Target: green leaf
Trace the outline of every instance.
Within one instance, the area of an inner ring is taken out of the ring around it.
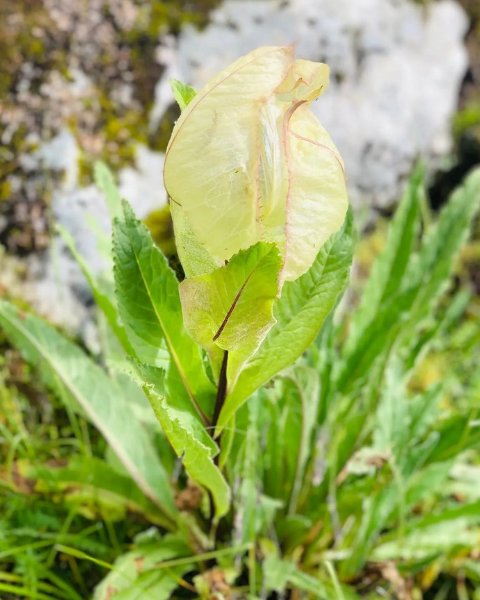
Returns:
[[[372,554],[374,560],[387,560],[396,559],[421,561],[433,556],[444,555],[453,549],[474,548],[478,546],[478,542],[480,519],[480,502],[475,502],[457,507],[411,522],[405,535],[401,540],[391,539],[392,535],[386,536],[385,540],[376,547]]]
[[[443,344],[447,339],[450,344],[451,337],[447,332],[453,328],[456,323],[457,325],[464,314],[472,298],[472,293],[466,289],[460,289],[449,301],[446,307],[436,313],[434,318],[425,323],[415,336],[411,336],[411,340],[407,342],[408,352],[405,362],[407,371],[412,370],[420,357],[425,355],[433,345],[437,345],[443,339]]]
[[[277,322],[271,330],[257,352],[246,365],[233,388],[229,392],[220,416],[216,434],[222,430],[236,411],[255,390],[266,383],[276,374],[293,363],[308,347],[316,337],[325,320],[341,295],[348,279],[352,256],[353,237],[352,230],[353,224],[350,212],[341,231],[332,236],[322,248],[309,271],[295,281],[285,283],[280,299],[274,305],[274,316]]]
[[[304,479],[305,471],[308,462],[313,450],[312,446],[314,433],[316,429],[317,424],[320,395],[320,380],[316,371],[308,367],[299,364],[293,371],[291,375],[291,379],[295,387],[295,399],[300,417],[299,422],[300,427],[295,442],[297,447],[295,452],[296,460],[292,489],[289,504],[289,513],[294,514],[296,510]],[[293,399],[294,398],[290,398],[290,403]],[[291,432],[288,433],[290,438]]]
[[[472,502],[480,500],[480,487],[478,483],[480,480],[480,466],[466,463],[458,461],[451,470],[450,475],[450,480],[447,484],[447,493],[452,497],[460,497],[468,502]]]
[[[119,310],[126,327],[127,334],[139,361],[148,365],[166,368],[165,351],[167,349],[193,404],[202,416],[212,414],[214,401],[214,386],[207,377],[199,348],[186,332],[183,323],[177,280],[174,273],[169,267],[166,259],[154,243],[146,227],[136,219],[128,204],[124,202],[124,220],[115,220],[113,234],[116,291]]]
[[[410,289],[390,299],[390,300],[379,308],[376,317],[362,332],[353,345],[345,346],[344,354],[334,367],[334,382],[332,389],[336,391],[349,392],[355,386],[359,387],[371,378],[373,374],[378,378],[378,371],[373,367],[386,362],[389,354],[400,333],[405,327],[410,314],[410,308],[416,293],[416,289]],[[384,375],[382,368],[380,376]]]
[[[359,385],[373,373],[373,364],[385,363],[394,345],[410,346],[413,340],[419,340],[419,330],[429,318],[436,318],[434,311],[439,299],[448,286],[455,261],[470,229],[473,217],[478,210],[480,202],[480,170],[475,170],[457,190],[442,211],[437,223],[428,230],[417,255],[411,255],[407,265],[407,257],[402,248],[403,227],[406,227],[406,242],[410,253],[413,242],[412,234],[415,229],[413,203],[417,202],[415,188],[407,194],[398,217],[392,225],[385,257],[378,259],[378,267],[374,268],[372,275],[372,283],[367,285],[369,296],[364,302],[360,317],[354,319],[354,330],[345,344],[342,358],[337,362],[334,388],[338,391],[347,391]],[[387,295],[382,293],[379,305],[377,287],[390,291]],[[389,283],[390,277],[402,279],[402,285]],[[373,305],[377,305],[373,319],[369,306],[369,298]],[[397,261],[397,253],[402,257]]]
[[[259,427],[265,431],[264,451],[262,455],[262,460],[264,473],[263,482],[265,493],[269,496],[280,500],[286,507],[292,483],[297,450],[298,437],[297,433],[300,428],[301,417],[296,399],[295,391],[292,395],[293,384],[287,379],[277,379],[271,388],[262,388],[254,395],[247,405],[249,411],[251,401],[256,402],[255,397],[258,393],[262,407],[261,415],[264,422],[259,422]],[[242,406],[241,411],[246,409]]]
[[[352,590],[345,586],[341,586],[335,576],[334,582],[322,580],[318,578],[301,571],[292,561],[281,559],[271,553],[265,560],[263,564],[264,578],[264,585],[268,591],[273,591],[282,592],[288,589],[305,591],[313,595],[314,598],[325,600],[353,600],[359,598]]]
[[[178,80],[174,79],[169,81],[174,96],[182,112],[190,102],[196,95],[197,93],[193,87]]]
[[[418,468],[412,475],[409,480],[405,496],[406,506],[410,509],[416,506],[420,503],[425,503],[437,498],[441,494],[445,497],[449,496],[454,497],[454,493],[450,494],[450,489],[449,482],[453,464],[453,460],[442,462],[435,462],[422,469]]]
[[[107,206],[110,216],[112,220],[117,217],[120,217],[122,213],[121,196],[117,187],[112,173],[105,163],[98,161],[94,163],[94,177],[97,187],[104,193]]]
[[[265,559],[263,564],[264,578],[264,585],[268,591],[284,592],[292,581],[292,579],[299,579],[299,574],[297,568],[293,562],[283,560],[272,554]],[[327,599],[326,591],[322,589],[320,583],[302,572],[301,576],[303,584],[300,589],[314,593],[316,598]]]
[[[306,464],[310,456],[313,433],[316,427],[319,398],[319,377],[316,371],[301,363],[287,372],[284,377],[276,379],[275,386],[261,390],[262,414],[266,420],[261,426],[265,432],[264,451],[261,458],[265,464],[264,485],[266,494],[281,501],[288,515],[295,514],[303,484]],[[247,402],[249,409],[255,396]]]
[[[167,475],[152,443],[145,430],[136,419],[131,419],[128,401],[121,388],[108,378],[104,371],[99,367],[79,348],[42,320],[31,315],[24,315],[13,306],[5,302],[0,302],[0,325],[12,343],[16,345],[28,361],[37,367],[46,385],[58,393],[61,398],[80,406],[90,420],[102,434],[136,483],[150,499],[160,506],[168,518],[173,518],[176,512]]]
[[[411,346],[413,340],[419,340],[419,335],[426,336],[418,330],[429,319],[437,319],[434,312],[439,299],[448,286],[455,261],[469,231],[473,217],[478,210],[480,202],[480,169],[472,173],[461,187],[457,189],[442,212],[436,224],[429,229],[422,242],[421,248],[417,255],[412,254],[416,238],[418,207],[421,191],[418,175],[413,178],[404,200],[390,228],[387,247],[374,266],[370,280],[366,285],[365,297],[360,306],[358,315],[353,318],[351,331],[345,344],[342,359],[337,361],[334,388],[338,391],[350,391],[354,385],[358,386],[373,373],[373,365],[385,362],[393,346]],[[410,356],[411,367],[428,340],[428,336]]]
[[[119,557],[115,562],[113,569],[101,582],[96,588],[92,600],[168,600],[178,586],[178,579],[187,571],[192,568],[190,564],[184,564],[163,569],[160,563],[190,554],[190,550],[178,536],[167,535],[162,540],[140,543],[131,551]]]
[[[399,490],[397,484],[392,484],[384,487],[374,495],[364,498],[362,504],[362,511],[360,517],[360,522],[355,532],[355,536],[353,542],[348,543],[349,556],[345,562],[341,565],[341,572],[343,576],[348,577],[352,576],[360,570],[366,560],[379,533],[398,504],[398,496]]]
[[[441,295],[447,289],[452,271],[459,253],[469,234],[472,222],[480,207],[480,169],[476,169],[468,176],[463,184],[455,190],[434,226],[428,230],[418,256],[410,263],[405,276],[405,285],[418,288],[410,319],[414,325],[418,325],[431,314]],[[404,337],[411,336],[411,330],[404,331]]]
[[[206,431],[197,416],[189,412],[188,399],[183,398],[172,380],[176,375],[174,370],[165,381],[165,375],[162,370],[138,365],[138,371],[145,382],[144,390],[163,429],[178,456],[182,458],[183,465],[191,478],[211,492],[215,505],[217,519],[227,513],[230,503],[230,490],[221,472],[212,459],[218,454],[218,448]],[[177,389],[177,393],[172,393],[173,389]],[[167,397],[165,391],[170,392]]]
[[[258,468],[260,447],[259,446],[260,439],[259,438],[258,424],[260,404],[259,398],[254,397],[248,406],[249,410],[248,414],[249,418],[244,447],[244,455],[240,472],[241,480],[240,488],[236,505],[237,517],[237,521],[240,525],[240,539],[242,543],[254,541],[258,529],[259,515],[259,472]]]
[[[423,170],[418,168],[409,181],[402,201],[397,209],[389,226],[386,246],[375,261],[368,279],[362,290],[361,300],[353,315],[350,327],[346,350],[350,351],[364,331],[377,318],[377,314],[382,305],[390,300],[399,290],[402,284],[407,267],[415,246],[419,225],[419,219],[423,188]]]
[[[409,403],[405,387],[405,377],[402,363],[394,356],[388,366],[380,400],[377,407],[375,428],[373,434],[373,443],[375,450],[391,458],[398,468],[401,465],[405,451],[408,451],[410,435],[411,416],[409,410]]]
[[[228,365],[227,378],[231,386],[235,380],[242,365],[257,349],[274,323],[272,311],[273,304],[278,292],[281,258],[275,245],[260,242],[247,250],[243,250],[236,255],[224,266],[208,274],[186,279],[180,285],[180,296],[182,304],[185,326],[193,337],[208,350],[218,348],[228,352]]]
[[[151,522],[161,526],[164,522],[164,516],[159,512],[158,508],[131,479],[128,475],[120,472],[103,460],[87,456],[73,456],[65,466],[30,464],[21,464],[22,475],[35,481],[35,490],[44,493],[62,493],[67,503],[71,495],[78,507],[80,496],[84,505],[93,505],[96,511],[103,502],[109,512],[108,519],[113,520],[115,510],[124,520],[127,511],[143,515]]]

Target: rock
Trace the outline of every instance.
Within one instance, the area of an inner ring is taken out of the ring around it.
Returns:
[[[24,165],[34,170],[41,164],[45,169],[62,172],[64,176],[57,185],[52,195],[51,210],[54,222],[67,230],[73,238],[78,250],[94,274],[111,276],[108,255],[110,243],[110,219],[102,193],[95,185],[80,187],[76,181],[76,176],[79,152],[74,138],[67,131],[63,131],[47,143],[41,145],[35,153],[23,157]],[[2,275],[0,285],[29,302],[38,312],[54,323],[74,333],[91,336],[92,324],[92,315],[88,308],[93,302],[87,282],[60,235],[54,233],[46,253],[28,256],[23,263],[6,257],[2,262]],[[166,195],[162,186],[163,154],[139,145],[137,149],[136,168],[126,167],[118,173],[119,186],[122,196],[128,199],[139,217],[143,218],[166,202]],[[22,277],[18,277],[18,264],[23,264]]]
[[[138,217],[143,219],[152,211],[157,210],[165,204],[167,199],[165,190],[163,186],[163,174],[164,154],[160,152],[156,152],[151,150],[145,146],[139,145],[136,150],[136,163],[135,168],[130,167],[126,167],[121,170],[119,176],[119,185],[122,196],[128,200],[132,205]]]
[[[211,16],[211,23],[202,32],[187,26],[181,33],[174,49],[171,39],[167,39],[158,56],[168,67],[157,87],[157,104],[152,113],[157,120],[168,104],[167,80],[174,77],[199,87],[217,72],[241,55],[260,45],[295,43],[299,57],[327,62],[331,68],[331,86],[313,108],[337,144],[345,160],[352,200],[356,206],[386,207],[398,199],[405,179],[419,156],[432,166],[451,149],[450,121],[456,107],[460,83],[467,67],[467,57],[463,42],[468,20],[458,4],[452,0],[441,0],[422,7],[407,0],[264,0],[226,0]]]
[[[36,312],[74,335],[79,334],[84,335],[89,331],[92,320],[89,298],[82,293],[85,288],[79,272],[66,252],[60,240],[56,238],[52,242],[48,250],[40,256],[32,254],[23,260],[0,252],[0,290],[8,291],[8,295],[15,298],[20,298],[34,308]]]
[[[69,190],[74,189],[77,184],[78,174],[78,162],[80,157],[80,153],[75,139],[73,135],[66,127],[60,130],[59,134],[47,142],[43,143],[38,150],[33,154],[32,158],[36,169],[39,165],[44,169],[59,172],[63,174],[63,180],[62,187]]]

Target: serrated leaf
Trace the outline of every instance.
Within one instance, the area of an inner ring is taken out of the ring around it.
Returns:
[[[335,305],[347,282],[351,263],[353,242],[352,225],[352,217],[350,213],[343,228],[329,239],[319,252],[315,261],[309,271],[295,281],[285,283],[280,299],[274,304],[274,316],[277,322],[271,330],[257,352],[246,365],[233,388],[229,392],[219,419],[217,434],[226,425],[234,413],[255,390],[269,381],[274,375],[294,362],[306,349],[315,338],[328,315]]]
[[[28,361],[37,367],[46,385],[82,408],[89,419],[102,434],[136,483],[152,501],[159,505],[168,517],[172,519],[176,512],[167,475],[152,443],[145,430],[135,419],[131,419],[128,403],[121,388],[108,378],[104,371],[99,367],[79,348],[42,320],[31,315],[24,315],[11,305],[5,302],[0,302],[0,324],[11,342],[16,345]]]
[[[209,414],[213,413],[214,391],[213,385],[207,377],[199,348],[187,333],[184,327],[176,277],[160,250],[156,247],[146,227],[136,219],[132,210],[127,203],[124,203],[124,220],[115,222],[113,232],[116,292],[119,309],[131,344],[139,361],[148,365],[166,368],[164,350],[167,349],[178,371],[183,385],[187,391],[192,403],[200,413]]]
[[[196,95],[196,91],[193,87],[178,80],[174,79],[169,81],[174,96],[182,112],[190,102]]]
[[[180,296],[182,304],[185,326],[195,340],[209,350],[218,348],[228,352],[228,363],[227,378],[231,385],[236,378],[241,366],[257,349],[274,323],[272,308],[278,293],[281,261],[278,251],[273,244],[259,243],[246,250],[241,251],[230,260],[228,264],[208,274],[186,279],[180,285]]]
[[[230,503],[230,490],[221,472],[212,459],[218,452],[218,448],[206,431],[196,415],[184,408],[189,399],[182,399],[181,393],[170,393],[167,398],[166,392],[173,382],[165,381],[165,375],[162,370],[139,365],[138,369],[145,382],[144,390],[165,433],[176,453],[182,460],[185,469],[191,478],[211,492],[215,505],[217,519],[227,513]]]
[[[377,314],[383,303],[388,302],[400,289],[410,259],[414,249],[419,226],[419,219],[423,190],[423,170],[417,169],[409,181],[403,198],[389,226],[386,246],[375,261],[368,279],[362,290],[361,300],[353,315],[349,331],[346,350],[348,353],[368,326],[377,318]]]

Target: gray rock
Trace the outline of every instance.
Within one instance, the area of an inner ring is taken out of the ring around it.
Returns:
[[[73,238],[75,245],[95,276],[112,277],[109,256],[111,223],[102,193],[93,185],[81,188],[76,182],[75,175],[77,166],[78,154],[74,137],[63,131],[59,136],[41,146],[35,154],[24,158],[35,169],[39,163],[45,168],[64,172],[64,177],[53,193],[51,210],[54,222],[66,229]],[[15,269],[4,269],[3,278],[4,284],[24,298],[40,313],[56,324],[76,333],[92,338],[92,314],[87,307],[93,303],[87,282],[60,235],[54,235],[47,252],[41,256],[30,256],[25,263],[26,274],[22,281],[15,277]],[[163,154],[151,151],[142,145],[137,148],[136,168],[126,167],[118,174],[120,193],[130,201],[137,215],[142,218],[166,202],[166,195],[162,184]]]
[[[165,190],[163,186],[163,174],[164,154],[162,153],[153,151],[140,144],[136,149],[136,163],[135,168],[126,167],[120,171],[119,178],[119,187],[123,197],[127,199],[132,205],[136,213],[140,218],[144,218],[151,212],[158,209],[166,203],[167,199]]]

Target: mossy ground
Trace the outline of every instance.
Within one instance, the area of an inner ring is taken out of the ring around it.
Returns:
[[[93,160],[103,159],[115,170],[134,163],[136,146],[140,143],[157,150],[165,149],[174,119],[178,116],[177,108],[172,108],[154,131],[149,128],[149,112],[154,100],[154,90],[163,68],[157,56],[161,36],[168,33],[176,35],[185,23],[201,27],[208,21],[208,13],[220,0],[133,0],[129,2],[114,0],[92,0],[86,3],[66,3],[59,0],[0,0],[0,217],[0,242],[11,252],[26,253],[43,249],[48,243],[48,207],[52,187],[58,174],[38,164],[26,168],[22,157],[34,153],[41,143],[49,140],[65,127],[74,133],[81,153],[79,160],[79,184],[91,183]],[[36,206],[35,221],[31,216],[31,206]]]

